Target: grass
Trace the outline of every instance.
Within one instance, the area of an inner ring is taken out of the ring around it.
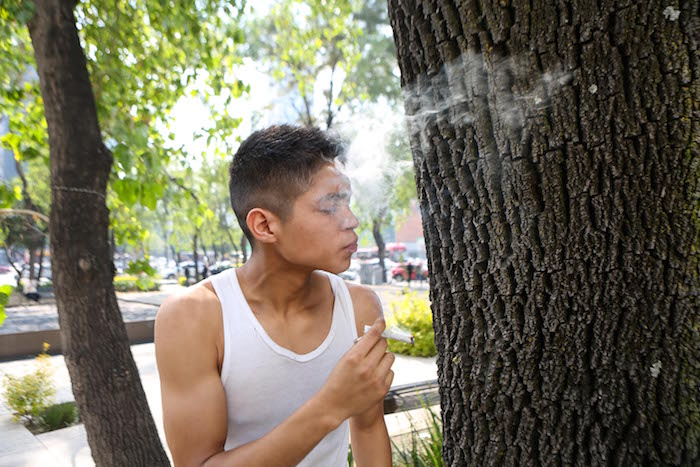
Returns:
[[[399,440],[392,439],[393,463],[397,466],[434,467],[443,467],[444,463],[442,455],[443,436],[442,433],[442,425],[440,417],[433,408],[424,406],[424,410],[426,410],[428,415],[428,421],[427,428],[420,430],[412,420],[410,433],[402,436]]]

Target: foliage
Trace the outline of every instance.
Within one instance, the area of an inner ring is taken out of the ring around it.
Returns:
[[[388,25],[386,3],[379,0],[356,2],[345,0],[276,0],[270,8],[246,23],[249,54],[266,65],[270,74],[281,87],[281,92],[290,102],[296,113],[296,120],[300,123],[330,128],[343,108],[355,113],[366,104],[380,101],[394,105],[399,101],[400,93],[395,47]]]
[[[186,277],[182,276],[181,275],[178,279],[178,282],[180,286],[185,286],[185,288],[188,284],[188,280]]]
[[[359,99],[349,102],[354,111],[360,110],[362,104],[369,102],[386,101],[391,107],[402,104],[395,45],[389,26],[387,11],[387,3],[383,0],[366,0],[354,4],[353,17],[362,32],[358,38],[360,54],[359,59],[346,78],[353,88],[353,94]]]
[[[143,258],[138,260],[134,260],[130,261],[127,268],[125,272],[130,275],[141,276],[139,275],[143,274],[150,277],[154,277],[156,273],[155,269],[150,265],[149,260],[149,256],[147,255]]]
[[[159,285],[153,278],[144,274],[136,276],[127,275],[114,277],[114,285],[115,291],[123,292],[136,291],[152,291],[159,290]]]
[[[318,126],[318,120],[323,120],[328,129],[332,124],[333,119],[345,102],[352,94],[352,87],[344,81],[339,85],[338,74],[346,75],[356,64],[360,56],[357,38],[361,33],[359,26],[353,19],[352,3],[348,0],[281,0],[275,2],[264,16],[253,21],[248,26],[251,54],[268,65],[271,75],[283,88],[283,93],[298,97],[295,107],[299,121],[309,125]],[[320,114],[314,112],[316,91],[320,86],[323,90],[324,100]]]
[[[55,388],[51,379],[52,370],[50,365],[50,358],[47,353],[49,346],[45,342],[42,353],[37,356],[36,361],[37,366],[36,370],[20,377],[5,375],[5,391],[3,395],[8,407],[13,411],[13,416],[16,420],[23,419],[32,424],[36,424],[43,410],[50,405],[55,394]]]
[[[152,210],[163,197],[168,181],[168,172],[174,162],[183,167],[190,162],[192,156],[174,145],[175,135],[168,132],[175,103],[185,95],[196,95],[208,103],[217,96],[229,103],[248,89],[231,72],[240,59],[236,51],[245,38],[238,25],[243,3],[238,1],[174,2],[119,1],[110,3],[89,1],[76,2],[75,17],[86,57],[104,140],[114,158],[108,193],[112,229],[117,243],[142,244],[148,236],[144,223],[140,222],[138,205]],[[48,168],[48,140],[33,52],[26,25],[32,13],[31,2],[5,2],[0,5],[0,112],[9,119],[9,132],[0,143],[12,151],[18,161],[39,160]],[[240,122],[226,117],[224,125],[217,125],[209,131],[209,137],[225,138]],[[5,205],[10,192],[4,188],[0,197]]]
[[[15,288],[8,284],[0,286],[0,326],[2,326],[6,317],[6,313],[5,308],[9,301],[10,296]]]
[[[434,356],[437,354],[434,337],[434,329],[432,323],[432,313],[427,300],[418,297],[416,293],[408,293],[400,300],[395,300],[390,304],[392,312],[387,319],[387,327],[394,326],[411,332],[414,337],[415,342],[413,346],[409,344],[392,340],[389,340],[389,350],[392,352],[407,355],[426,357]]]
[[[412,426],[408,446],[405,445],[399,446],[392,439],[394,465],[401,466],[432,467],[444,467],[444,460],[442,456],[443,437],[440,416],[436,414],[432,407],[424,407],[430,418],[428,425],[427,431],[418,430],[412,420]]]
[[[71,401],[58,404],[50,405],[41,412],[39,416],[43,431],[51,431],[70,426],[76,422],[79,417],[79,412],[75,402]]]

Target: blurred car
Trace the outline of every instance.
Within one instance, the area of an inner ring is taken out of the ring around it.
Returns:
[[[359,280],[359,276],[358,272],[350,269],[347,270],[338,274],[338,276],[345,280],[352,281],[357,281]]]
[[[210,275],[211,275],[217,274],[227,269],[229,269],[233,267],[233,263],[230,261],[219,261],[215,263],[209,268]]]
[[[179,274],[177,266],[173,265],[169,265],[164,267],[159,270],[159,274],[162,278],[167,279],[175,279],[177,278]]]
[[[426,263],[423,260],[410,263],[414,266],[411,273],[411,280],[426,280],[428,276],[428,271]],[[391,271],[391,276],[394,281],[400,282],[408,280],[408,262],[404,262],[396,265]]]
[[[194,261],[188,260],[190,261],[185,261],[178,263],[177,267],[179,276],[185,276],[194,277]],[[204,273],[205,263],[202,261],[198,261],[198,266],[199,274],[201,275]]]

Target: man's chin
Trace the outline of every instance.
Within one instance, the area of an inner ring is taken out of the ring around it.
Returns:
[[[346,271],[347,271],[350,265],[350,260],[349,258],[345,261],[339,261],[332,265],[328,265],[323,269],[326,271],[337,275]]]

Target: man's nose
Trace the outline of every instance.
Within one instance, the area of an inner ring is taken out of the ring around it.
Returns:
[[[348,209],[349,216],[346,220],[345,225],[347,229],[351,229],[352,230],[356,229],[359,225],[359,221],[352,211],[352,210]]]

